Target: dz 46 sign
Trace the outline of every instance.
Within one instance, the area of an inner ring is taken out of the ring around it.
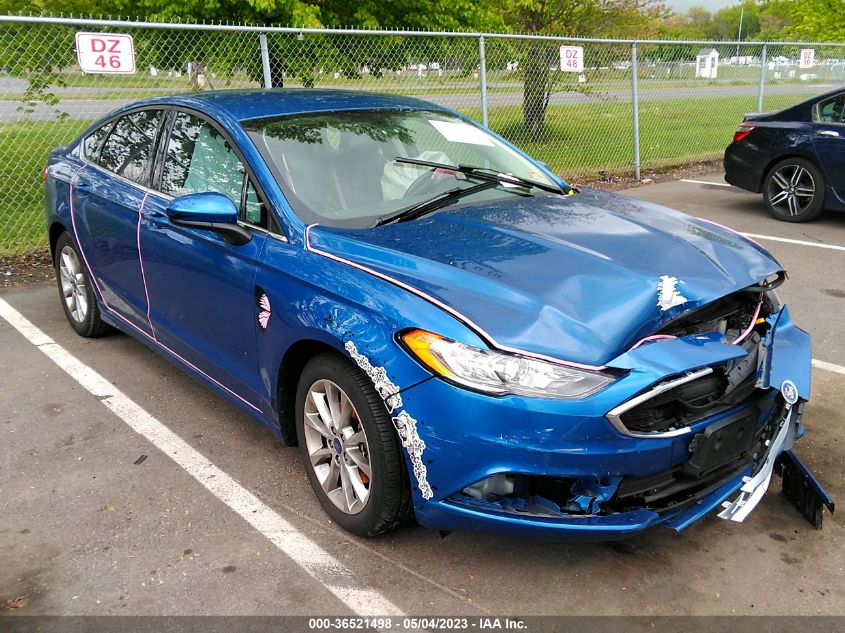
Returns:
[[[584,69],[584,58],[583,47],[577,46],[560,46],[560,70],[566,72],[575,72],[582,73]]]
[[[77,32],[76,37],[76,49],[79,66],[84,73],[131,74],[135,72],[135,61],[133,40],[131,35],[121,34],[93,33]]]

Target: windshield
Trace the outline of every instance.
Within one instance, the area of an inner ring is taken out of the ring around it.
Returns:
[[[331,226],[362,227],[374,225],[379,219],[459,187],[468,188],[479,183],[473,173],[456,173],[450,170],[395,160],[405,158],[451,166],[464,165],[511,175],[549,187],[558,186],[534,164],[483,130],[451,114],[434,111],[367,110],[309,114],[245,122],[244,127],[266,160],[296,213],[306,222]],[[544,194],[539,189],[507,182],[460,197],[460,205],[520,195]]]

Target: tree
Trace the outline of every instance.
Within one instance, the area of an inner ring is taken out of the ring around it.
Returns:
[[[429,30],[501,30],[504,25],[500,15],[492,9],[492,2],[477,2],[473,0],[395,0],[388,2],[381,0],[324,0],[316,3],[320,5],[320,19],[324,25],[337,27],[350,26],[369,28],[399,28]]]
[[[148,21],[195,21],[245,23],[315,28],[327,26],[343,26],[456,30],[504,30],[503,18],[486,4],[477,7],[471,0],[398,0],[391,2],[367,0],[72,0],[0,0],[0,12],[62,13],[66,15],[139,16]],[[375,37],[351,37],[339,35],[313,35],[303,38],[285,34],[269,34],[271,75],[275,86],[282,86],[285,76],[298,78],[305,86],[313,86],[320,70],[327,67],[353,78],[366,66],[376,75],[383,69],[400,69],[415,61],[448,60],[461,64],[467,73],[477,62],[477,52],[471,53],[466,40],[455,42],[439,38]],[[262,81],[263,74],[256,36],[246,35],[236,42],[236,36],[212,31],[182,31],[139,29],[134,31],[137,66],[184,72],[187,63],[230,78],[236,70],[245,71],[254,81]],[[0,34],[14,44],[0,51],[0,67],[18,76],[26,76],[31,84],[25,98],[28,108],[40,101],[54,105],[59,101],[52,89],[63,84],[62,69],[73,64],[73,27],[10,24],[0,26]]]
[[[698,19],[691,19],[689,13],[685,14],[674,14],[660,21],[657,32],[658,39],[671,40],[699,40],[704,39],[704,32]],[[677,62],[683,60],[695,60],[696,53],[700,48],[700,46],[682,44],[664,44],[657,46],[643,47],[641,55],[643,60],[668,62]],[[694,6],[691,10],[699,9],[705,12],[709,21],[710,13]]]
[[[780,40],[785,39],[784,32],[784,27],[788,24],[788,20],[784,17],[770,12],[768,6],[761,12],[760,23],[760,32],[757,37],[762,40]]]
[[[746,0],[740,5],[729,6],[721,9],[714,14],[712,20],[705,29],[706,34],[709,39],[722,40],[736,40],[740,34],[739,32],[740,20],[742,24],[741,39],[753,39],[760,32],[760,5],[754,0]]]
[[[656,19],[665,13],[665,8],[660,0],[515,0],[502,4],[502,11],[508,24],[516,30],[536,35],[545,35],[606,37],[645,36],[656,30]],[[559,41],[551,43],[541,40],[530,40],[519,64],[524,73],[523,100],[523,122],[526,132],[533,138],[540,137],[545,129],[545,119],[551,95],[557,90],[561,73],[551,70],[558,62]]]
[[[703,33],[705,29],[712,19],[712,14],[706,8],[699,6],[694,6],[689,8],[685,16],[685,21],[687,24]]]
[[[789,39],[809,41],[824,41],[841,42],[845,41],[845,4],[840,0],[772,0],[765,7],[763,12],[767,28],[767,34],[771,34],[777,26],[781,27],[779,39]]]

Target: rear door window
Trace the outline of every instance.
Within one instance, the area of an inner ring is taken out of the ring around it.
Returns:
[[[143,184],[147,183],[151,156],[162,115],[161,110],[145,110],[128,114],[119,119],[103,144],[99,154],[99,164],[104,168],[131,181]]]
[[[817,107],[817,122],[826,123],[842,123],[844,119],[842,114],[845,114],[845,93],[842,93],[819,103]]]

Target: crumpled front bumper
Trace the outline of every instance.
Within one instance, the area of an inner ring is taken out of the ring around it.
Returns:
[[[695,336],[647,345],[616,360],[630,371],[600,393],[576,402],[487,396],[432,379],[403,391],[404,410],[414,418],[423,448],[420,458],[432,497],[423,500],[414,471],[410,472],[417,518],[423,525],[443,530],[481,531],[576,540],[607,540],[632,535],[658,523],[680,531],[720,506],[725,519],[742,520],[755,506],[769,485],[777,458],[802,434],[803,402],[809,398],[811,350],[809,336],[792,323],[786,307],[768,318],[771,328],[762,343],[757,373],[761,412],[758,423],[778,426],[765,449],[747,468],[698,491],[685,501],[664,509],[643,507],[614,512],[608,503],[620,479],[646,477],[672,469],[689,460],[691,440],[709,426],[741,409],[742,405],[694,423],[687,434],[671,437],[630,437],[619,432],[606,417],[607,412],[657,382],[680,373],[725,362],[745,353],[732,345]],[[595,483],[586,487],[608,493],[597,497],[589,513],[542,515],[518,506],[471,498],[462,492],[466,487],[497,474],[552,478]]]

